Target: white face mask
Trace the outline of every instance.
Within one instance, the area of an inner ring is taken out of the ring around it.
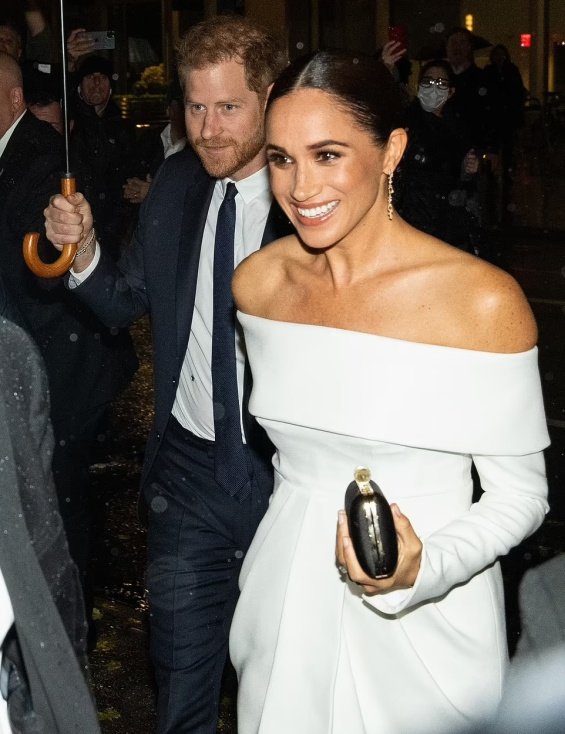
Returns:
[[[449,89],[440,89],[435,86],[427,87],[419,86],[417,96],[423,109],[428,112],[434,112],[442,108],[449,96]]]

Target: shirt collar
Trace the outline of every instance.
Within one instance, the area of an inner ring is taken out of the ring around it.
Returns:
[[[234,182],[233,179],[227,178],[219,180],[222,193],[222,197],[225,196],[226,188],[228,183],[232,182],[236,184],[237,190],[246,204],[260,196],[264,195],[270,191],[270,185],[269,180],[268,167],[265,165],[264,167],[244,179]]]
[[[23,117],[26,112],[25,110],[14,122],[11,126],[0,139],[0,156],[2,156],[15,129],[17,125]]]
[[[175,153],[185,148],[187,141],[185,137],[173,142],[171,134],[171,123],[168,123],[161,132],[160,136],[163,144],[164,152],[164,157],[166,158]]]

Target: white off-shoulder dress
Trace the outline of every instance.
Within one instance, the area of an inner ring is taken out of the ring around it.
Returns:
[[[239,678],[238,723],[240,734],[450,734],[489,714],[499,701],[507,662],[503,592],[497,559],[539,527],[547,510],[547,488],[542,450],[548,441],[535,348],[518,354],[498,354],[423,344],[338,329],[274,321],[239,313],[254,379],[250,408],[275,444],[275,490],[269,507],[245,559],[240,579],[241,593],[230,635],[230,653]],[[337,513],[357,465],[367,466],[390,502],[396,501],[423,541],[422,565],[413,588],[372,596],[363,595],[357,585],[339,576],[334,554]],[[475,463],[484,491],[479,502],[472,504],[471,462]]]

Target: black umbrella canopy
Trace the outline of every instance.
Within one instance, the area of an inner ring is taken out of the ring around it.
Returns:
[[[431,42],[420,47],[416,53],[410,56],[415,60],[425,61],[433,59],[445,58],[446,54],[446,37],[441,40],[437,40],[435,43]],[[481,36],[474,33],[470,33],[470,37],[472,45],[474,51],[489,47],[494,45],[491,41]]]

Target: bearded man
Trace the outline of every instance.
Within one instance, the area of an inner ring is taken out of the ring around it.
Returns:
[[[217,16],[192,27],[178,45],[179,77],[184,90],[187,137],[191,148],[172,155],[164,161],[142,205],[132,244],[117,266],[98,248],[90,207],[82,195],[54,198],[46,213],[47,235],[57,248],[71,241],[80,243],[68,285],[110,326],[124,326],[148,312],[151,318],[154,350],[155,418],[148,441],[141,487],[141,504],[148,518],[148,584],[150,604],[151,651],[158,687],[158,733],[215,733],[220,685],[227,649],[228,633],[238,593],[237,580],[242,561],[272,492],[271,449],[265,435],[247,411],[250,381],[239,334],[235,330],[230,284],[233,267],[263,244],[290,233],[290,224],[271,200],[264,143],[264,110],[270,86],[287,61],[279,42],[254,24],[235,16]]]

